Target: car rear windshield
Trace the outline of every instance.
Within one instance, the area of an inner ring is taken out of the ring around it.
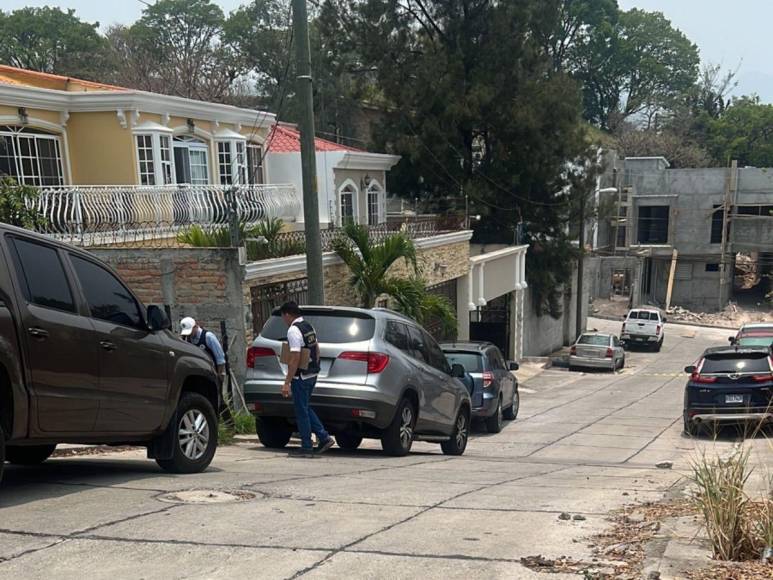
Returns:
[[[654,312],[644,311],[632,311],[629,315],[629,319],[650,320],[656,321],[659,320],[658,313]]]
[[[707,356],[701,369],[701,374],[734,373],[768,373],[771,371],[767,356],[761,352],[759,355],[737,355],[736,354]]]
[[[474,373],[483,371],[483,358],[480,353],[455,351],[447,351],[444,353],[450,365],[459,364],[463,366],[467,372]]]
[[[316,330],[318,341],[322,343],[344,343],[364,341],[373,339],[375,328],[375,320],[370,317],[353,315],[349,313],[316,313],[303,314],[303,319],[310,323]],[[283,341],[287,340],[287,326],[279,315],[272,315],[262,329],[261,336],[268,339]]]
[[[579,338],[578,344],[582,345],[605,346],[609,346],[610,341],[608,336],[600,335],[584,335]]]
[[[758,337],[746,336],[739,339],[738,344],[741,346],[769,346],[773,345],[773,336],[764,337]]]

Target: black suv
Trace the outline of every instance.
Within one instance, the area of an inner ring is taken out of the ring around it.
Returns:
[[[20,465],[41,463],[51,455],[58,443],[133,444],[148,447],[148,455],[167,471],[191,473],[206,469],[216,452],[218,428],[216,411],[220,401],[217,376],[211,359],[198,348],[176,338],[164,310],[155,305],[145,309],[132,292],[112,270],[87,252],[5,224],[0,225],[0,477],[4,461]]]
[[[770,349],[762,347],[720,347],[707,349],[697,363],[686,367],[684,371],[691,375],[685,389],[683,418],[685,434],[696,435],[702,425],[728,423],[754,423],[762,425],[773,420],[773,362]]]

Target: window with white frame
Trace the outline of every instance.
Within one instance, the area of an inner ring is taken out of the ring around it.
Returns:
[[[175,184],[175,167],[172,146],[171,135],[150,131],[135,132],[135,139],[137,155],[139,183],[146,186],[161,185]]]
[[[153,135],[136,135],[137,151],[139,167],[139,177],[141,185],[156,185],[156,180],[153,141]]]
[[[347,224],[355,222],[354,211],[354,200],[356,195],[356,191],[350,184],[340,190],[340,215],[341,225],[343,226]]]
[[[367,210],[368,226],[375,226],[380,223],[382,190],[377,183],[371,183],[367,191]]]
[[[254,143],[249,143],[247,147],[247,157],[248,175],[249,183],[255,185],[264,183],[265,181],[263,165],[263,150],[261,145]]]
[[[174,160],[176,176],[176,183],[181,184],[206,185],[210,183],[209,176],[209,169],[208,148],[207,143],[195,137],[189,136],[179,136],[174,138]]]
[[[241,184],[247,183],[247,173],[246,144],[244,140],[222,140],[217,142],[218,160],[218,167],[220,179],[220,183],[224,185]]]
[[[11,126],[0,126],[0,176],[7,176],[13,178],[17,183],[25,185],[45,186],[64,185],[64,175],[62,162],[60,137],[35,128]]]

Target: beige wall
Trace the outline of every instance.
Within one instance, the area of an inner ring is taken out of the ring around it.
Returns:
[[[69,143],[70,161],[72,169],[72,183],[82,185],[106,185],[137,184],[136,159],[131,131],[122,127],[115,112],[103,112],[71,113],[66,129]]]

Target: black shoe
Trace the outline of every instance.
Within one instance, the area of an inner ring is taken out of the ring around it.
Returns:
[[[298,458],[315,458],[315,453],[313,449],[299,448],[301,449],[295,449],[290,451],[288,455],[289,457]]]
[[[328,439],[324,442],[320,442],[315,451],[316,455],[320,455],[324,453],[330,449],[334,445],[334,441],[332,437],[328,437]]]

